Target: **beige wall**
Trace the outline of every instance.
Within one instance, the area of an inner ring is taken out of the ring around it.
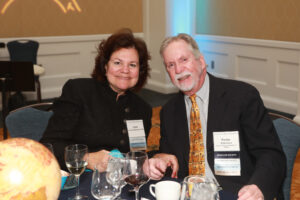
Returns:
[[[0,0],[0,38],[11,37],[25,37],[48,36],[84,35],[111,33],[123,27],[131,28],[135,32],[143,32],[143,11],[142,0],[13,0]],[[4,6],[8,4],[8,8]]]
[[[197,4],[197,22],[196,26],[197,34],[202,34],[226,36],[250,38],[285,41],[300,42],[300,0],[220,0],[196,0]]]
[[[161,0],[143,0],[144,4],[144,23],[143,21],[144,27],[144,38],[147,43],[148,48],[151,54],[151,59],[150,63],[151,69],[150,74],[151,72],[151,77],[148,81],[146,87],[150,89],[164,93],[169,93],[174,92],[172,85],[169,80],[167,75],[161,58],[159,52],[160,45],[166,36],[166,15],[165,10],[166,8],[165,1]]]

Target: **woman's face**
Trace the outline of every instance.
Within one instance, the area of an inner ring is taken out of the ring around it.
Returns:
[[[110,87],[116,92],[120,95],[124,93],[127,89],[134,87],[138,81],[139,75],[139,58],[137,50],[134,48],[122,48],[112,53],[110,59],[105,67],[106,71],[106,74]]]

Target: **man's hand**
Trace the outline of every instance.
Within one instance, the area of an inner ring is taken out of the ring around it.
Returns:
[[[164,175],[166,171],[167,167],[169,167],[169,166],[173,169],[172,173],[172,177],[177,179],[178,163],[177,158],[174,156],[175,155],[159,153],[161,154],[156,154],[153,158],[149,159],[149,165],[144,165],[144,171],[148,176],[150,178],[154,180],[160,180]]]
[[[109,151],[105,150],[100,150],[100,151],[92,153],[88,153],[88,164],[87,168],[92,169],[92,171],[95,167],[99,168],[97,169],[102,172],[106,170],[107,164],[110,157],[109,153],[110,153]]]
[[[172,168],[172,172],[171,177],[173,178],[177,178],[177,174],[179,167],[178,161],[176,157],[176,156],[169,154],[161,153],[154,155],[154,158],[158,158],[163,160],[167,165],[167,167],[171,167]]]
[[[256,185],[252,184],[253,185],[247,185],[241,188],[239,192],[238,193],[238,200],[264,200],[264,197],[261,191]]]
[[[150,159],[149,160],[149,165],[144,165],[143,168],[144,172],[146,173],[148,177],[154,180],[159,180],[163,177],[167,167],[167,163],[163,160],[158,158],[152,158]]]
[[[154,158],[158,158],[163,160],[167,165],[167,167],[171,167],[172,168],[172,172],[171,177],[173,178],[177,178],[177,174],[179,167],[178,161],[176,157],[176,156],[169,154],[161,153],[154,155]]]

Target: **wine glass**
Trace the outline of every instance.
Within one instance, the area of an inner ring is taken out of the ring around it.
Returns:
[[[84,171],[88,163],[88,148],[86,145],[82,144],[74,144],[66,147],[65,148],[65,162],[67,167],[70,172],[70,173],[74,174],[77,182],[77,187],[76,194],[72,199],[76,200],[87,199],[89,198],[86,196],[80,195],[79,190],[79,178],[80,176]]]
[[[50,143],[41,143],[53,154],[54,154],[53,145]]]
[[[125,181],[129,184],[133,186],[135,193],[135,199],[138,200],[139,196],[139,188],[149,180],[149,179],[146,172],[144,171],[149,169],[149,165],[147,153],[142,151],[138,151],[134,152],[130,152],[126,154],[126,157],[124,169],[124,173]]]

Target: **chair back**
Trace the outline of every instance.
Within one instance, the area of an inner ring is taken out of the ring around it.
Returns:
[[[11,62],[12,61],[30,61],[34,64],[37,64],[37,54],[39,46],[39,44],[37,41],[31,40],[15,40],[7,43],[7,47],[9,52]]]
[[[22,107],[12,111],[9,113],[5,120],[6,126],[11,137],[22,137],[32,139],[38,141],[40,140],[48,124],[48,120],[53,115],[52,111],[49,111],[49,107],[51,107],[52,103],[38,103],[40,104],[35,104]]]
[[[283,148],[283,150],[286,156],[287,162],[287,166],[286,177],[284,181],[282,189],[283,189],[283,193],[284,197],[286,200],[290,199],[290,195],[292,176],[293,168],[295,159],[297,155],[298,150],[300,147],[300,125],[298,124],[294,121],[278,114],[269,113],[272,119],[276,130]]]

